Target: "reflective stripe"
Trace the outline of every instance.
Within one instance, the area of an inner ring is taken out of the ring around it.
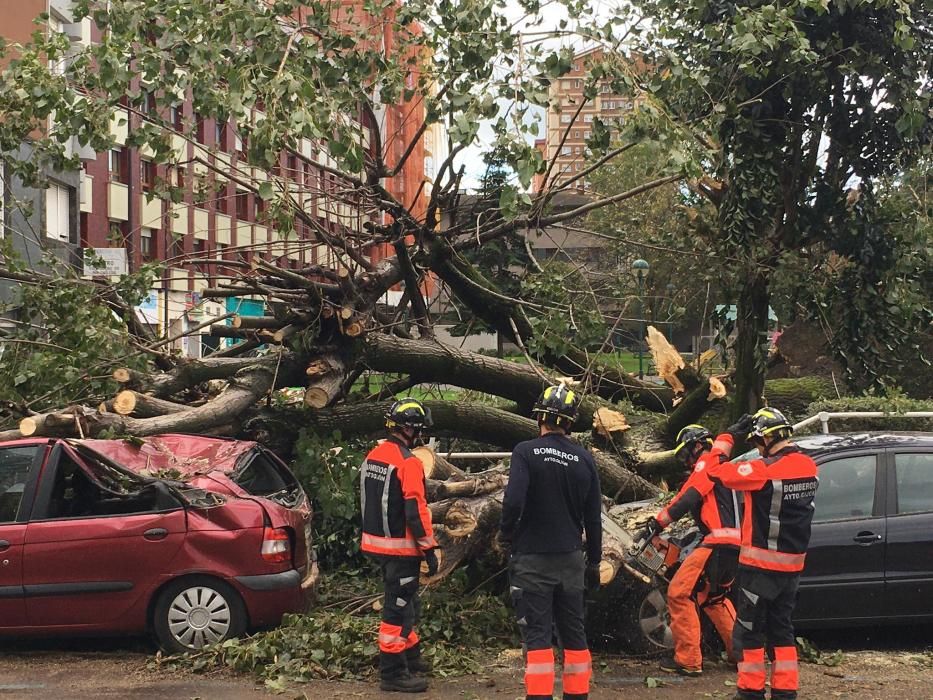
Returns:
[[[399,583],[402,587],[403,586],[416,580],[417,577],[404,577],[399,579]]]
[[[409,538],[391,538],[383,537],[364,532],[362,535],[361,545],[361,549],[366,552],[377,554],[385,554],[391,556],[409,556],[416,557],[421,556],[421,551],[413,539]]]
[[[707,536],[708,537],[720,538],[727,539],[733,539],[739,542],[741,534],[739,528],[713,528]]]
[[[754,547],[743,546],[740,551],[740,563],[766,569],[784,571],[798,571],[803,569],[806,553],[788,553],[761,549]]]
[[[563,669],[564,674],[576,674],[585,673],[591,671],[591,662],[579,662],[577,663],[564,664]]]
[[[548,663],[542,662],[536,663],[528,663],[525,670],[526,674],[535,675],[539,675],[553,673],[555,666],[553,662]]]
[[[439,546],[433,536],[423,538],[419,538],[417,541],[418,546],[422,549],[427,549]]]
[[[738,662],[738,673],[765,673],[765,664],[762,662]]]
[[[388,469],[383,485],[383,492],[382,497],[381,510],[383,521],[383,532],[388,535],[391,531],[389,526],[388,517],[388,504],[390,492],[390,486],[393,475],[396,469],[395,466],[390,464],[391,465],[387,465]]]
[[[380,643],[387,644],[394,644],[406,641],[405,638],[395,635],[388,634],[384,634],[380,633],[378,637]]]
[[[772,662],[772,672],[786,672],[791,671],[795,672],[798,671],[798,662],[795,660],[776,660]]]
[[[360,473],[360,482],[361,504],[361,512],[365,519],[366,509],[366,493],[365,484],[368,468],[368,460],[364,460],[361,466]]]
[[[382,537],[364,532],[362,535],[362,542],[365,544],[372,544],[377,545],[383,548],[394,549],[417,548],[416,543],[412,538],[396,538]]]
[[[782,480],[771,480],[772,490],[771,504],[769,516],[768,549],[775,551],[778,549],[778,540],[781,526],[780,515],[783,496],[783,484]]]

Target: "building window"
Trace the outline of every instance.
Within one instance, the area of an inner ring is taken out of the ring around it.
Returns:
[[[226,214],[228,213],[228,203],[226,193],[226,183],[221,183],[215,194],[215,205],[218,212]]]
[[[204,207],[207,202],[210,188],[208,180],[204,174],[195,175],[193,190],[193,202],[195,206]]]
[[[567,173],[571,171],[571,166],[568,164],[563,164],[560,169],[561,173]]]
[[[183,111],[181,105],[171,105],[169,112],[169,117],[172,127],[177,131],[181,131],[183,128]]]
[[[581,148],[580,146],[576,146],[575,148],[574,146],[574,154],[576,155],[580,155],[581,153]]]
[[[65,242],[71,242],[70,209],[70,190],[66,187],[52,183],[46,191],[46,236],[50,239]]]
[[[179,166],[174,169],[174,175],[175,187],[180,189],[184,189],[186,185],[186,172],[185,167]]]
[[[196,253],[198,257],[203,257],[207,252],[207,241],[202,239],[197,239],[197,237],[194,241],[194,253]]]
[[[589,140],[591,136],[591,131],[588,130],[584,132],[584,138],[585,140]]]
[[[173,235],[171,241],[170,253],[169,258],[174,259],[184,257],[185,253],[184,248],[184,237],[181,235]]]
[[[561,124],[570,124],[572,119],[572,115],[568,114],[562,114],[560,120]]]
[[[584,116],[583,114],[583,119],[584,123],[592,123],[594,115],[590,114],[585,114]]]
[[[219,150],[225,150],[224,136],[225,136],[225,123],[218,118],[215,122],[214,142]]]
[[[140,234],[140,253],[143,260],[153,260],[153,229],[147,228],[142,228]]]
[[[128,222],[124,221],[116,221],[110,220],[109,225],[108,242],[111,247],[122,247],[126,245],[126,242],[128,230]]]
[[[287,176],[294,179],[300,179],[300,174],[297,156],[293,154],[288,154],[286,162]]]
[[[575,139],[579,139],[580,137],[580,130],[573,130],[573,138]]]
[[[236,197],[236,214],[238,219],[243,220],[248,220],[249,208],[248,193],[244,192],[237,192]]]
[[[575,165],[574,169],[579,172],[581,169],[581,163],[577,162]]]
[[[610,85],[606,83],[605,83],[601,85],[600,90],[601,94],[608,94],[610,91]]]
[[[574,63],[573,66],[573,71],[576,72],[580,72],[581,68],[580,63]]]
[[[140,160],[141,170],[141,181],[144,191],[149,192],[153,190],[155,186],[156,176],[156,166],[152,161],[144,160]]]
[[[126,184],[128,181],[128,176],[126,158],[126,152],[120,148],[116,148],[109,151],[109,166],[110,180],[113,182],[118,182]]]
[[[571,147],[566,145],[561,147],[561,155],[563,156],[567,156],[571,155]]]
[[[573,81],[573,85],[574,89],[580,89],[581,83],[582,82],[578,79],[577,79]]]
[[[144,115],[152,115],[155,111],[155,98],[152,92],[147,90],[142,92],[141,97],[140,111]]]
[[[259,195],[254,195],[253,201],[254,203],[254,220],[259,220],[261,219],[265,209],[265,203]]]

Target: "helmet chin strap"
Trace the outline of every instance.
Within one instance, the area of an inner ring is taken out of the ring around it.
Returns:
[[[758,442],[761,444],[760,450],[763,457],[769,457],[771,454],[771,447],[779,441],[772,438],[770,442],[765,439],[767,438],[761,437]]]

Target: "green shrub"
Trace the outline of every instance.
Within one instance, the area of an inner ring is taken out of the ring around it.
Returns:
[[[295,445],[292,469],[312,501],[314,509],[314,538],[319,560],[324,571],[333,570],[342,566],[360,566],[363,560],[359,547],[361,520],[359,500],[359,486],[360,466],[373,443],[360,440],[342,440],[339,432],[323,438],[310,431],[302,430]]]
[[[279,628],[241,639],[232,639],[197,652],[169,658],[157,657],[155,664],[204,672],[224,668],[257,676],[271,689],[284,690],[287,682],[302,682],[314,679],[351,679],[371,676],[376,668],[378,656],[376,637],[380,616],[371,603],[380,598],[381,579],[374,566],[363,569],[343,569],[323,581],[320,605],[307,615],[288,615]],[[422,593],[423,611],[418,630],[423,642],[423,653],[433,664],[437,675],[478,673],[489,656],[504,648],[518,646],[517,627],[510,611],[502,597],[469,590],[465,575],[459,571]]]

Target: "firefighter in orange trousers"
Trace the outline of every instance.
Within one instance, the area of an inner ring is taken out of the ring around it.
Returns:
[[[800,575],[803,569],[810,537],[814,498],[818,485],[816,463],[789,441],[793,428],[780,411],[765,407],[753,415],[748,439],[760,450],[760,459],[721,464],[710,470],[710,479],[727,487],[745,492],[742,534],[736,590],[737,621],[734,630],[733,650],[739,661],[736,700],[762,700],[765,696],[766,674],[765,645],[771,660],[771,700],[792,700],[798,697],[798,662],[792,618]]]
[[[427,562],[429,576],[436,574],[438,566],[430,513],[426,505],[424,465],[410,451],[424,428],[431,426],[430,414],[419,400],[407,398],[395,402],[386,415],[387,438],[369,452],[361,468],[362,551],[376,560],[381,567],[385,594],[378,640],[382,691],[423,692],[429,687],[425,678],[415,675],[430,672],[430,665],[422,658],[420,641],[415,629],[421,611],[418,593],[421,562]]]
[[[639,538],[652,536],[688,513],[692,514],[703,536],[701,544],[688,555],[675,574],[667,590],[667,603],[670,614],[674,646],[674,653],[661,661],[661,670],[691,677],[701,676],[703,670],[701,645],[702,631],[698,608],[712,621],[725,645],[728,656],[732,658],[732,638],[736,611],[727,596],[735,578],[740,540],[739,524],[741,517],[740,499],[735,492],[711,481],[708,476],[709,469],[728,459],[734,444],[733,433],[743,436],[748,432],[749,422],[745,420],[729,428],[714,441],[711,432],[701,425],[688,425],[678,433],[675,454],[692,471],[676,496],[648,525]]]
[[[517,444],[512,453],[509,479],[503,499],[500,541],[511,549],[509,565],[510,592],[526,648],[525,687],[528,700],[551,699],[555,678],[555,662],[552,639],[555,624],[563,653],[563,699],[584,700],[588,697],[591,674],[591,658],[584,629],[584,601],[586,589],[598,587],[602,542],[601,495],[598,476],[592,455],[569,437],[570,428],[578,412],[578,396],[563,384],[546,388],[533,409],[538,421],[540,437]],[[585,555],[583,541],[584,530],[586,536]]]

